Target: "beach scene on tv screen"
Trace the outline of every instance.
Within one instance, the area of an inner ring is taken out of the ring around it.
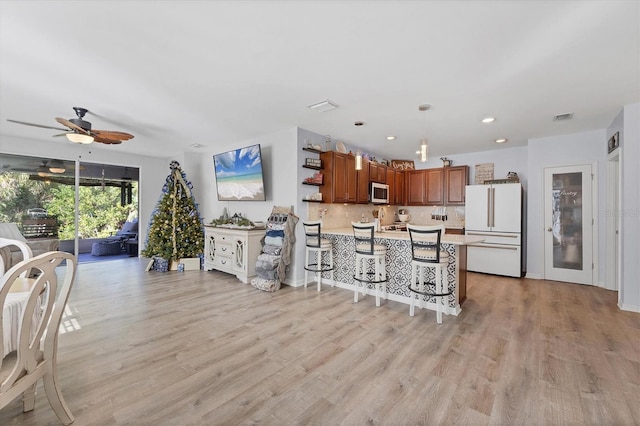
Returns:
[[[262,201],[265,200],[260,149],[259,144],[214,156],[215,169],[218,197],[219,201],[253,200]]]

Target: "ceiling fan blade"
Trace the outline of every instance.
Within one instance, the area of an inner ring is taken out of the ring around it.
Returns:
[[[94,135],[94,142],[97,142],[105,144],[121,144],[122,142],[121,140],[111,139],[99,136],[100,135]]]
[[[132,139],[134,136],[128,133],[116,131],[100,130],[92,130],[92,134],[99,137],[108,139],[127,140]]]
[[[90,132],[75,124],[68,120],[58,117],[56,117],[56,121],[66,126],[71,129],[75,130],[78,132],[85,134],[90,135]]]
[[[21,121],[9,119],[7,119],[7,121],[15,123],[20,124],[37,127],[49,129],[60,130],[65,131],[69,129],[60,128],[51,126],[43,125],[32,123]]]

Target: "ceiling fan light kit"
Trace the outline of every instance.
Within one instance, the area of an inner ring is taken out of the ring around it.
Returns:
[[[52,160],[48,169],[51,173],[61,174],[65,172],[66,170],[63,163],[61,161],[57,160]]]
[[[84,144],[89,144],[95,141],[93,136],[79,133],[72,132],[74,133],[67,133],[66,136],[68,140],[75,143]]]

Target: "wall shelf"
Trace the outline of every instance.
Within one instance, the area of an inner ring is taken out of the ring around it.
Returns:
[[[314,200],[302,199],[303,202],[310,202],[321,203],[324,201],[320,200]]]
[[[319,183],[307,182],[302,182],[303,185],[317,186],[321,186],[324,184]]]
[[[312,148],[303,147],[302,150],[305,151],[314,153],[319,154],[323,153],[323,151],[314,149]]]
[[[311,169],[316,170],[322,170],[322,167],[311,166],[307,165],[302,165],[303,168]]]

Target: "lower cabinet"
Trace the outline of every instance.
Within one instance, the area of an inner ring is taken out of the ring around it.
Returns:
[[[238,279],[244,283],[248,283],[250,278],[255,276],[255,266],[257,258],[261,252],[262,247],[260,241],[265,234],[265,230],[253,230],[235,229],[205,226],[205,245],[204,270],[209,271],[213,269],[236,275]]]

